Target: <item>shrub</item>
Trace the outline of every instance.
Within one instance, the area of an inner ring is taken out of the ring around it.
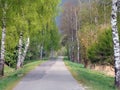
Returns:
[[[88,54],[87,52],[88,57],[92,63],[107,64],[113,65],[114,61],[113,63],[113,54],[114,56],[113,52],[113,48],[112,35],[111,29],[107,29],[109,30],[106,30],[100,34],[98,38],[98,42],[94,44],[88,49]]]

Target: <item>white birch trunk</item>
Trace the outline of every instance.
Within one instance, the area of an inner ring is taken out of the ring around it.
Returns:
[[[114,53],[115,67],[115,85],[120,88],[120,50],[119,37],[118,33],[117,20],[117,9],[118,11],[117,6],[117,1],[119,0],[112,0],[112,8],[111,19],[112,33],[113,37],[114,49]]]
[[[5,45],[6,31],[6,19],[5,21],[6,17],[6,13],[5,9],[3,9],[3,13],[2,24],[2,32],[1,45],[1,52],[0,57],[1,55],[0,60],[0,76],[3,76],[4,74],[4,67],[5,53]]]
[[[21,56],[21,67],[23,67],[23,63],[25,59],[29,46],[30,42],[30,38],[28,36],[26,43],[25,48],[22,55]]]
[[[120,12],[120,0],[118,0],[118,12]]]
[[[6,28],[3,24],[2,33],[1,46],[1,59],[4,60],[5,58],[5,42],[6,32]]]
[[[22,36],[23,38],[22,33],[20,33],[19,43],[18,56],[17,64],[17,68],[18,70],[21,66],[22,60],[21,62],[22,58]]]

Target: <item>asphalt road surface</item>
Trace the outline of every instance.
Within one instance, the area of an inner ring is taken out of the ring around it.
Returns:
[[[34,70],[27,74],[18,84],[13,90],[85,90],[83,86],[77,83],[77,81],[73,78],[71,74],[66,67],[62,59],[62,57],[60,57],[57,59],[48,61],[39,66]]]

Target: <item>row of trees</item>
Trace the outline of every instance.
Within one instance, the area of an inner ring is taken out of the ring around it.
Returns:
[[[0,27],[1,25],[0,29],[1,33],[0,34],[1,45],[0,64],[0,75],[4,75],[4,63],[5,63],[13,67],[17,66],[16,68],[18,69],[22,67],[23,65],[24,60],[27,54],[27,57],[31,59],[33,58],[35,59],[41,55],[41,59],[43,55],[43,51],[50,52],[52,48],[54,50],[58,49],[59,40],[60,38],[58,32],[58,30],[55,23],[55,16],[56,18],[58,8],[59,0],[52,1],[48,0],[33,0],[35,1],[27,0],[21,0],[23,1],[15,0],[0,0],[0,21],[1,19]],[[49,53],[45,53],[48,54],[49,56]]]
[[[116,86],[120,87],[120,76],[119,69],[120,65],[119,64],[120,60],[119,55],[120,55],[119,50],[119,42],[117,26],[119,27],[120,13],[118,12],[119,8],[119,0],[86,0],[78,0],[78,4],[66,3],[63,6],[63,11],[61,17],[61,21],[60,28],[64,34],[62,44],[66,47],[68,56],[71,61],[83,63],[85,66],[86,67],[90,64],[110,65],[114,66],[115,64],[115,82]],[[111,11],[112,13],[112,19],[110,19],[111,15]],[[111,28],[111,22],[112,24],[112,31]],[[113,52],[113,48],[114,46],[114,51]],[[113,36],[112,38],[112,34],[113,32]],[[114,58],[115,56],[115,60],[114,62]],[[118,19],[118,24],[117,22]],[[112,41],[113,38],[113,43]],[[118,14],[118,18],[117,16]],[[113,44],[114,41],[114,45]]]
[[[110,23],[111,3],[106,0],[102,1],[96,0],[89,0],[89,2],[86,2],[78,0],[78,4],[76,5],[70,4],[72,3],[67,3],[65,4],[63,9],[64,9],[61,20],[61,24],[60,26],[61,30],[65,33],[64,36],[65,37],[63,41],[63,42],[67,39],[68,39],[66,45],[68,49],[69,57],[72,61],[84,62],[86,66],[86,64],[92,59],[89,59],[88,54],[91,55],[88,52],[90,48],[91,48],[93,44],[95,44],[99,42],[99,39],[98,41],[100,34],[102,34],[106,29],[107,31],[110,27]],[[75,51],[74,52],[75,54],[73,56],[71,55],[70,54],[71,51]],[[74,49],[72,50],[70,50],[73,48],[70,48],[70,44],[75,44],[73,45],[71,45]],[[71,40],[69,40],[73,38],[73,41]],[[79,53],[80,55],[76,54]],[[104,14],[107,13],[109,14]],[[75,48],[74,47],[78,46]],[[74,43],[72,42],[74,41]],[[69,18],[71,19],[68,19]]]

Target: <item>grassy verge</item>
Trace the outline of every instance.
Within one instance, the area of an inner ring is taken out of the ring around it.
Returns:
[[[12,90],[13,88],[23,77],[25,75],[30,71],[34,69],[34,68],[44,62],[42,61],[38,60],[40,61],[36,60],[38,61],[34,61],[25,65],[22,69],[9,73],[8,75],[3,78],[0,79],[0,90]],[[5,70],[8,74],[9,70],[11,70],[13,69],[9,69],[7,66],[5,69]]]
[[[90,69],[85,69],[83,65],[71,62],[67,60],[64,60],[66,65],[71,72],[72,74],[76,79],[77,80],[79,80],[77,81],[83,84],[83,85],[88,86],[88,90],[116,90],[116,88],[114,86],[114,78],[112,77],[110,77],[96,71],[88,70]]]
[[[4,68],[4,72],[5,76],[8,76],[12,71],[13,73],[14,69],[9,67],[10,66],[5,65]]]

